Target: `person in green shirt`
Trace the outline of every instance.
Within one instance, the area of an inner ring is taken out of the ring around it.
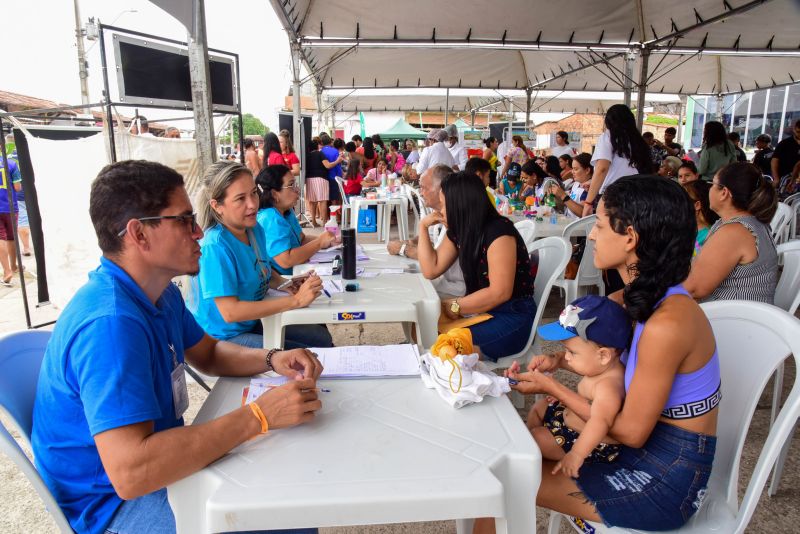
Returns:
[[[737,154],[735,146],[728,140],[725,128],[720,122],[714,121],[710,121],[705,124],[703,135],[703,145],[700,155],[700,160],[698,169],[701,179],[710,182],[718,171],[727,164],[737,161]]]

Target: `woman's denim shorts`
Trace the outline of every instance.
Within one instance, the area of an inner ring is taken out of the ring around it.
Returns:
[[[659,421],[645,445],[639,449],[623,446],[622,450],[614,463],[586,463],[581,468],[577,484],[586,497],[591,502],[606,525],[654,531],[678,529],[699,509],[705,494],[715,453],[716,437],[692,432]]]

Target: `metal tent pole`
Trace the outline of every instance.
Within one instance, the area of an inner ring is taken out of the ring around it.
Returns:
[[[306,160],[306,151],[307,149],[303,135],[301,109],[300,80],[300,67],[301,63],[300,46],[298,42],[291,42],[291,49],[293,82],[293,102],[292,106],[293,120],[293,140],[296,153],[301,163],[299,181],[299,200],[300,208],[297,216],[300,221],[304,222],[310,226],[311,222],[306,215],[305,210],[305,196]]]
[[[525,129],[528,130],[530,129],[530,117],[532,105],[532,92],[533,92],[532,88],[526,88],[526,106],[525,125]]]
[[[637,126],[641,132],[644,119],[644,112],[647,84],[648,70],[650,53],[650,49],[646,47],[642,49],[641,56],[640,74],[638,87],[637,110]]]
[[[507,153],[513,145],[512,139],[513,133],[513,120],[514,116],[513,107],[513,98],[508,98],[508,110],[509,114],[508,119],[507,136],[506,140],[507,144]]]
[[[678,114],[678,125],[676,138],[676,142],[682,145],[684,134],[684,127],[683,123],[686,112],[686,106],[687,96],[681,96],[679,105]]]
[[[195,137],[198,157],[199,175],[203,176],[207,167],[216,161],[216,145],[214,135],[213,115],[210,86],[210,78],[204,0],[194,0],[194,9],[193,26],[188,38],[188,52],[193,111],[195,122]]]
[[[636,59],[636,52],[632,50],[625,55],[624,64],[624,78],[623,80],[624,104],[630,108],[632,103],[633,73],[634,64]]]
[[[444,122],[444,127],[448,126],[449,114],[449,88],[446,89],[445,101]]]

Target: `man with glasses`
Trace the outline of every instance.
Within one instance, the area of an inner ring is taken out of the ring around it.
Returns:
[[[301,349],[289,351],[250,349],[211,338],[198,326],[171,280],[178,275],[198,273],[202,232],[197,225],[181,176],[169,167],[147,161],[124,161],[105,167],[92,184],[89,213],[103,254],[100,264],[62,312],[43,359],[34,406],[32,442],[38,470],[76,532],[175,532],[174,518],[166,498],[165,486],[196,472],[245,441],[273,429],[309,422],[321,406],[314,389],[322,366],[310,352]],[[189,405],[184,371],[186,363],[212,375],[248,376],[271,370],[291,378],[290,382],[263,395],[252,403],[203,425],[184,427],[183,415]]]

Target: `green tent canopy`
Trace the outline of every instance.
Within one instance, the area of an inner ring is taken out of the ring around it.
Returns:
[[[464,121],[460,118],[459,118],[453,123],[459,131],[463,130],[467,130],[471,129],[470,125],[469,125]]]
[[[428,134],[424,131],[416,128],[412,126],[403,119],[400,119],[389,129],[378,134],[387,142],[393,139],[403,140],[407,138],[417,140],[426,138]]]

